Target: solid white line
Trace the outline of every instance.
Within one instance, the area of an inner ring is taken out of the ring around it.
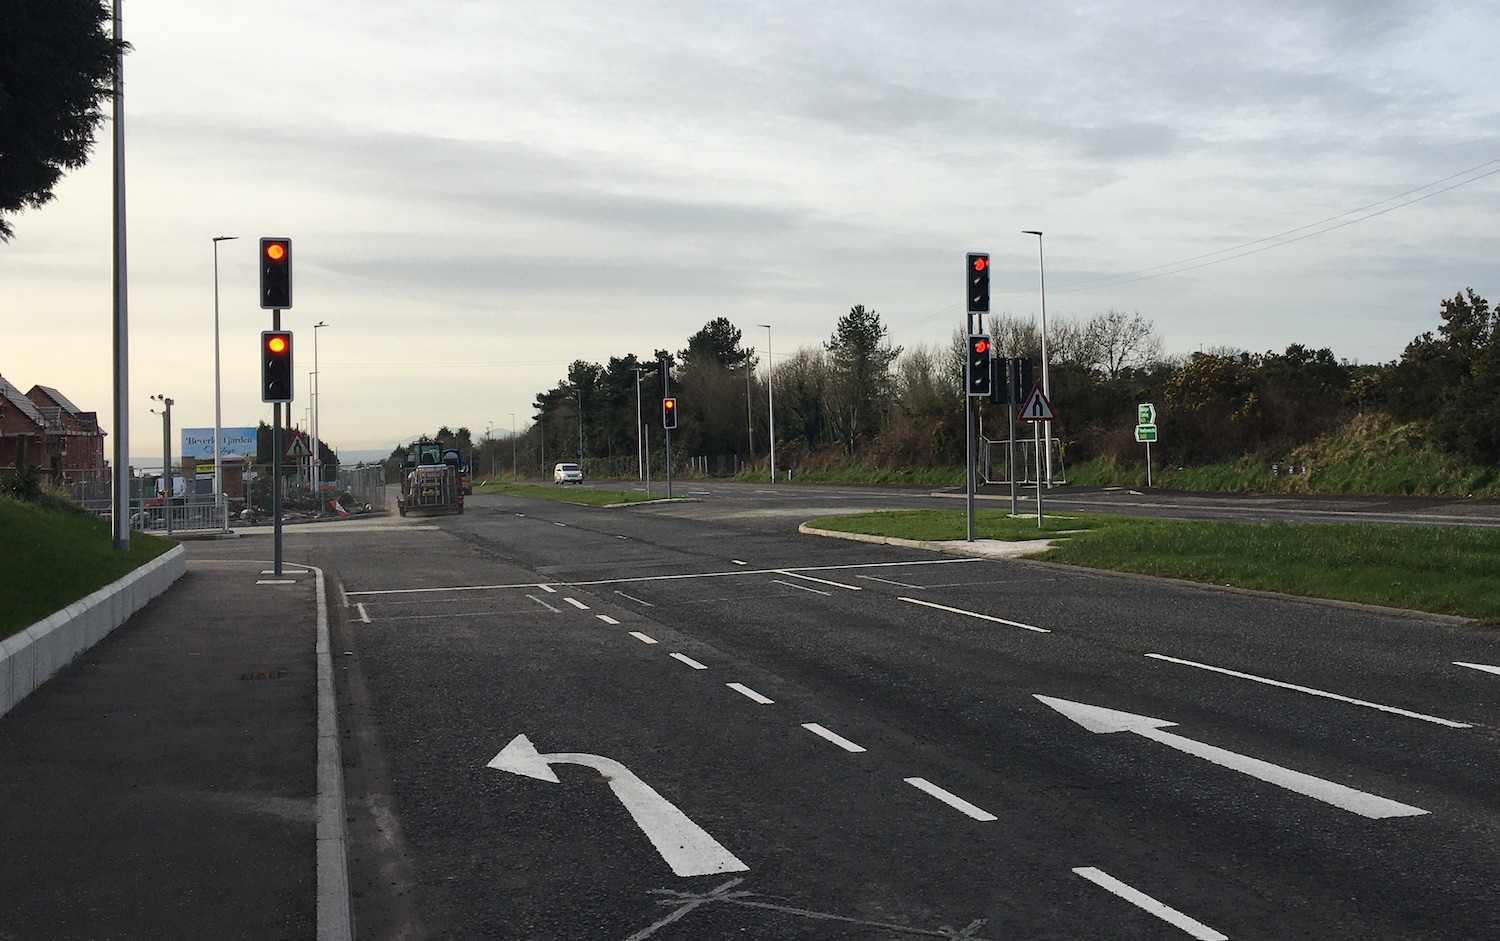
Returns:
[[[631,601],[643,606],[650,607],[654,607],[655,605],[617,590],[615,593]]]
[[[659,643],[656,640],[641,632],[635,631],[631,631],[629,635],[635,638],[646,644],[653,645]]]
[[[865,748],[844,738],[816,723],[804,723],[801,727],[851,753],[859,753],[866,752]]]
[[[1228,941],[1228,936],[1199,922],[1093,867],[1080,867],[1071,871],[1151,914],[1186,932],[1199,941]]]
[[[940,800],[970,817],[982,822],[988,822],[998,820],[996,816],[987,812],[920,777],[902,779],[909,784]]]
[[[607,615],[595,615],[600,620],[607,624],[614,625],[619,625],[619,621]]]
[[[819,594],[825,596],[831,596],[831,592],[829,592],[807,586],[797,584],[780,579],[771,579],[772,583],[780,584],[784,586]]]
[[[899,597],[901,601],[975,618],[985,620],[1039,633],[1049,633],[1050,630],[984,614],[907,597]]]
[[[371,623],[371,619],[364,603],[357,603],[355,606],[359,614],[359,620],[364,623]]]
[[[343,766],[339,736],[324,571],[320,568],[316,570],[317,601],[316,638],[317,675],[316,718],[317,734],[316,751],[317,771],[315,851],[316,915],[316,937],[322,941],[349,941],[354,937],[348,857],[348,838]]]
[[[856,575],[855,577],[884,583],[913,590],[922,590],[924,586],[899,582],[893,580],[880,578],[875,576],[865,575]]]
[[[696,670],[707,670],[706,666],[691,658],[681,653],[673,652],[670,656]]]
[[[727,683],[728,688],[736,691],[756,702],[763,705],[768,704],[774,704],[773,700],[742,684],[738,683]]]
[[[1453,728],[1472,728],[1469,724],[1348,697],[1338,694],[1201,663],[1149,652],[1146,657],[1219,673],[1225,675],[1334,700],[1433,723]]]
[[[561,613],[561,609],[555,607],[544,600],[533,595],[526,595],[527,598],[541,605],[554,613]]]
[[[564,601],[578,609],[583,610],[589,610],[589,607],[585,604],[572,597],[565,597]]]
[[[859,591],[864,590],[859,586],[855,586],[813,577],[795,572],[786,570],[781,570],[776,574],[782,574],[790,577],[797,578],[821,584],[843,588],[854,591]]]
[[[1477,663],[1454,661],[1454,664],[1460,666],[1490,673],[1500,675],[1500,666],[1496,666]]]
[[[260,579],[255,583],[259,585],[292,585],[297,583],[295,579]]]

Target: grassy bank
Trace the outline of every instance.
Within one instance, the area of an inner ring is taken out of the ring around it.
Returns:
[[[21,502],[0,496],[0,557],[6,561],[0,568],[0,640],[11,635],[115,581],[176,545],[174,541],[137,532],[131,533],[129,552],[115,551],[109,524],[60,501],[45,499],[41,503]]]
[[[1182,521],[1087,515],[1047,517],[1042,532],[1059,540],[1038,558],[1078,565],[1315,597],[1382,605],[1474,618],[1490,624],[1500,624],[1500,571],[1493,562],[1500,554],[1500,533],[1477,529],[1346,525],[1248,524],[1214,521]],[[919,539],[964,539],[963,510],[865,514],[828,518],[810,524],[820,528]],[[996,519],[1001,512],[976,512],[976,533],[981,538],[1014,539],[1037,538],[1036,519]]]

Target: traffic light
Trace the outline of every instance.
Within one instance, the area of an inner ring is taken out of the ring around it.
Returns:
[[[265,309],[288,309],[292,307],[291,239],[287,238],[260,238],[260,308]]]
[[[990,312],[990,256],[986,253],[969,253],[967,257],[966,272],[967,294],[967,311],[971,313]]]
[[[966,376],[967,394],[971,396],[989,396],[992,388],[991,362],[993,345],[990,337],[986,335],[969,335],[967,349]]]
[[[677,429],[678,425],[677,403],[675,397],[664,397],[662,402],[663,428],[669,430]]]
[[[270,403],[284,403],[293,401],[293,364],[292,333],[288,331],[266,331],[261,333],[262,401]]]

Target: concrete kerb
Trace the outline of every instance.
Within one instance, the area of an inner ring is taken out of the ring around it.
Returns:
[[[1044,551],[1052,546],[1053,540],[1048,539],[1009,541],[981,539],[972,542],[965,540],[915,540],[858,533],[840,532],[815,528],[802,523],[798,529],[799,533],[870,543],[896,546],[970,557],[997,559],[1015,559]]]
[[[185,549],[179,545],[117,581],[56,612],[0,643],[0,716],[4,714],[78,656],[122,624],[132,615],[172,585],[186,570]]]

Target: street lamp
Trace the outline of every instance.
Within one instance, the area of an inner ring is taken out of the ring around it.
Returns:
[[[645,369],[644,367],[631,367],[636,375],[637,411],[637,422],[636,429],[638,460],[638,479],[644,480],[644,470],[645,462],[642,432],[643,423],[642,400],[640,385]]]
[[[496,458],[493,443],[493,436],[492,432],[493,426],[493,421],[487,421],[486,430],[486,436],[488,448],[491,452],[492,461],[491,480],[496,476]]]
[[[214,460],[214,499],[222,505],[222,527],[226,532],[229,528],[227,499],[223,491],[222,468],[222,402],[220,356],[219,276],[218,261],[218,248],[220,242],[239,238],[230,236],[212,237],[214,265],[214,356],[215,414],[213,456]]]
[[[162,490],[163,502],[163,512],[166,534],[170,536],[172,532],[171,505],[172,485],[170,434],[171,419],[170,414],[174,400],[162,394],[151,396],[150,400],[162,403],[163,429],[163,477],[165,484],[158,487]]]
[[[311,446],[315,497],[319,507],[318,516],[324,515],[325,507],[321,488],[322,478],[321,464],[319,411],[320,401],[320,376],[318,364],[318,329],[330,326],[325,322],[321,321],[314,325],[314,360],[312,406],[310,422],[313,441]]]
[[[761,324],[757,326],[766,328],[768,334],[767,347],[768,420],[770,448],[770,476],[773,483],[776,479],[775,450],[774,406],[773,383],[772,379],[773,369],[771,346],[771,324]]]
[[[516,431],[516,415],[513,411],[510,415],[512,422],[512,482],[514,483],[517,479]]]
[[[1045,279],[1042,240],[1043,232],[1035,230],[1023,230],[1023,234],[1035,235],[1038,240],[1040,292],[1042,392],[1049,401],[1051,397],[1049,375],[1049,366],[1045,309]],[[1045,453],[1046,457],[1045,482],[1048,487],[1052,487],[1051,434],[1051,422],[1042,422],[1045,436]]]

